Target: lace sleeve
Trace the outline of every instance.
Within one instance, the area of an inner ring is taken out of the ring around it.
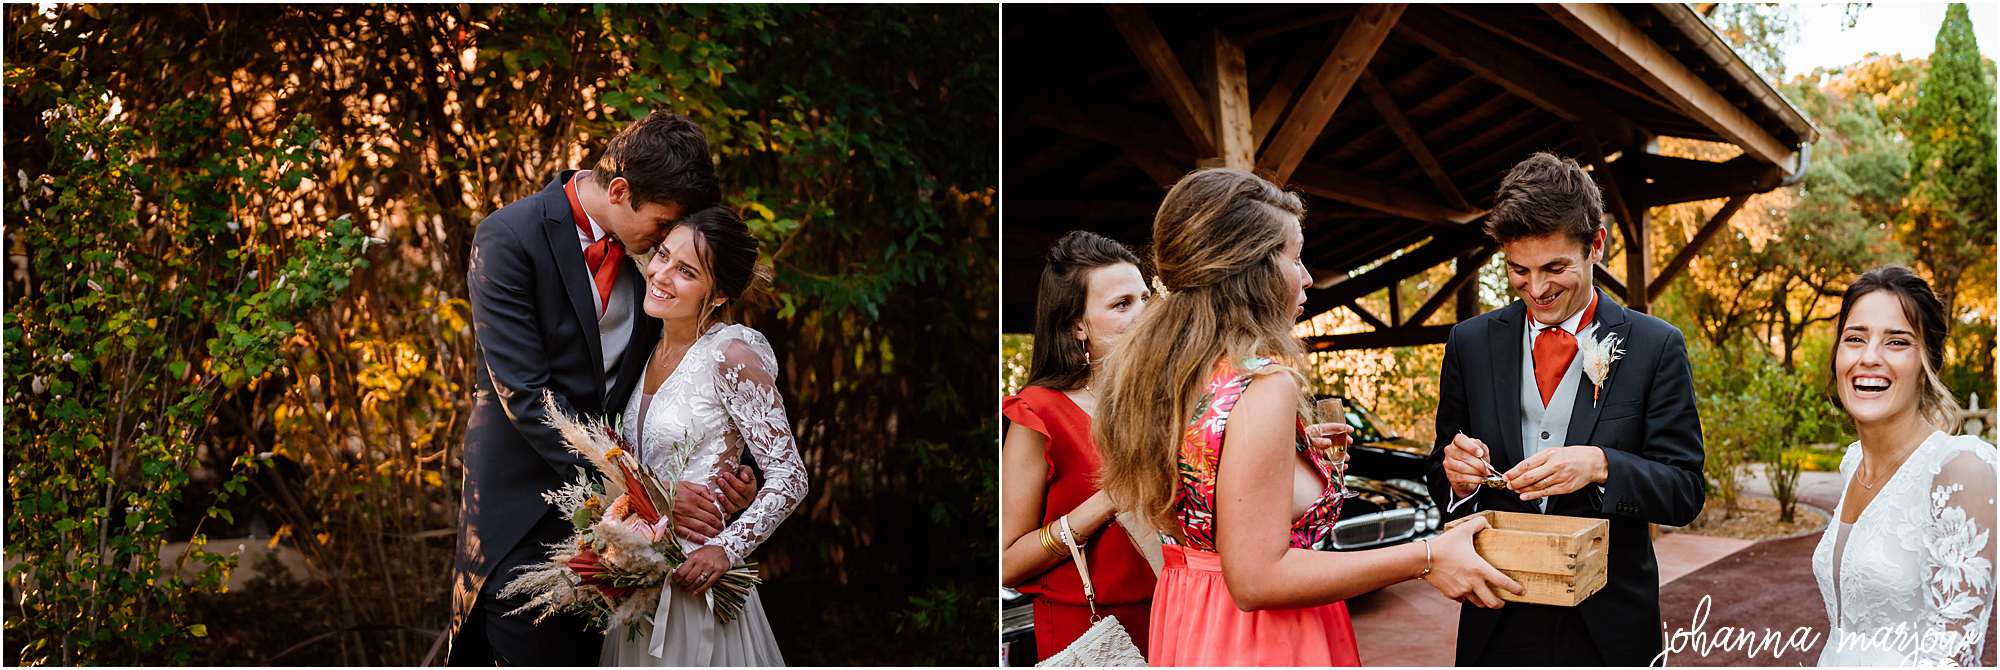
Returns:
[[[777,365],[767,343],[753,333],[753,337],[723,342],[715,357],[719,399],[765,477],[749,506],[723,532],[707,541],[707,545],[721,547],[733,564],[739,564],[774,532],[777,526],[801,503],[807,491],[806,475],[775,380]]]
[[[1995,518],[1996,514],[1994,458],[1992,447],[1980,443],[1945,458],[1933,476],[1930,501],[1931,521],[1923,536],[1928,560],[1925,569],[1928,620],[1924,629],[1927,634],[1947,633],[1948,647],[1926,649],[1962,667],[1978,665],[1994,605]]]

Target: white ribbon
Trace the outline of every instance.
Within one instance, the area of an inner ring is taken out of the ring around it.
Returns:
[[[655,658],[664,658],[665,639],[674,592],[671,576],[661,584],[660,602],[654,614],[654,624],[648,651]],[[710,663],[715,643],[715,620],[712,614],[714,593],[712,588],[703,594],[709,611],[698,615],[694,625],[698,628],[693,637],[698,646],[698,653],[693,657],[700,663]],[[691,553],[688,542],[675,538],[681,544],[684,553]],[[702,545],[693,545],[696,549]]]
[[[668,623],[673,590],[670,577],[662,586],[659,603],[653,617],[653,630],[649,642],[649,653],[656,658],[662,658],[664,650],[665,630]]]

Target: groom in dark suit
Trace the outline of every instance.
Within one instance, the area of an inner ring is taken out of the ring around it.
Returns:
[[[573,528],[541,495],[575,478],[577,468],[591,468],[544,421],[543,391],[550,391],[566,413],[597,419],[623,411],[659,335],[660,323],[640,310],[644,279],[630,255],[646,254],[665,237],[674,220],[719,201],[719,188],[702,129],[682,115],[655,112],[616,135],[591,171],[562,171],[541,191],[489,215],[475,230],[468,280],[478,358],[474,406],[465,439],[463,500],[455,570],[448,660],[453,665],[595,665],[602,638],[574,617],[556,616],[536,627],[529,616],[507,616],[526,599],[496,596],[519,567],[546,560],[547,544],[566,540]],[[673,515],[684,528],[719,530],[719,517],[700,523],[685,517],[696,496],[682,496]],[[748,488],[735,491],[727,507],[739,508]]]
[[[1605,235],[1599,191],[1589,175],[1571,160],[1540,152],[1514,167],[1503,179],[1485,231],[1501,246],[1511,287],[1522,299],[1454,326],[1446,344],[1428,485],[1449,521],[1484,509],[1609,519],[1608,580],[1604,588],[1574,608],[1510,603],[1497,610],[1462,607],[1457,642],[1457,665],[1588,666],[1650,664],[1662,647],[1657,570],[1647,524],[1686,525],[1704,507],[1702,436],[1682,334],[1660,319],[1621,308],[1593,286],[1592,270],[1603,254]],[[1578,347],[1609,337],[1620,338],[1624,352],[1601,381],[1585,373]],[[1480,486],[1489,472],[1505,475],[1506,490]]]

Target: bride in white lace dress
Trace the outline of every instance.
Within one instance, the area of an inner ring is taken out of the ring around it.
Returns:
[[[1947,326],[1940,305],[1925,282],[1901,267],[1869,271],[1846,291],[1832,361],[1837,400],[1855,421],[1860,440],[1849,446],[1840,467],[1845,485],[1843,496],[1813,555],[1813,568],[1832,625],[1818,661],[1821,666],[1890,665],[1979,665],[1995,602],[1995,448],[1974,436],[1952,436],[1941,430],[1956,408],[1937,376]]]
[[[648,290],[642,307],[662,322],[662,336],[650,358],[642,384],[622,414],[621,431],[644,462],[663,477],[717,488],[717,473],[735,466],[746,448],[763,471],[763,484],[739,517],[703,544],[678,539],[690,558],[670,579],[650,623],[631,636],[618,624],[610,628],[600,659],[602,665],[687,666],[776,666],[784,663],[757,591],[751,591],[741,616],[726,625],[717,622],[703,597],[723,571],[745,562],[804,498],[808,486],[776,382],[779,367],[767,339],[755,330],[720,318],[758,280],[756,243],[738,217],[726,208],[714,207],[683,217],[645,266]]]

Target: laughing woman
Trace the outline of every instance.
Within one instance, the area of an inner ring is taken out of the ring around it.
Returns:
[[[1003,584],[1036,595],[1033,607],[1037,654],[1044,659],[1065,649],[1091,626],[1091,612],[1075,562],[1066,546],[1055,540],[1065,519],[1077,536],[1089,565],[1099,613],[1115,616],[1143,650],[1154,576],[1143,558],[1119,530],[1104,531],[1112,524],[1114,511],[1096,483],[1101,458],[1090,436],[1091,415],[1098,403],[1095,391],[1099,366],[1130,322],[1142,312],[1150,295],[1134,254],[1122,244],[1083,230],[1065,234],[1050,249],[1038,289],[1034,347],[1028,384],[1003,404],[1003,414],[1012,422],[1003,445]]]
[[[1849,446],[1840,466],[1845,493],[1813,555],[1813,569],[1833,626],[1818,663],[1823,666],[1888,665],[1979,665],[1995,602],[1994,577],[1996,499],[1995,448],[1976,437],[1948,434],[1958,408],[1939,378],[1948,319],[1928,284],[1905,268],[1891,266],[1868,272],[1848,288],[1841,303],[1831,361],[1834,400],[1853,420],[1860,440]]]

